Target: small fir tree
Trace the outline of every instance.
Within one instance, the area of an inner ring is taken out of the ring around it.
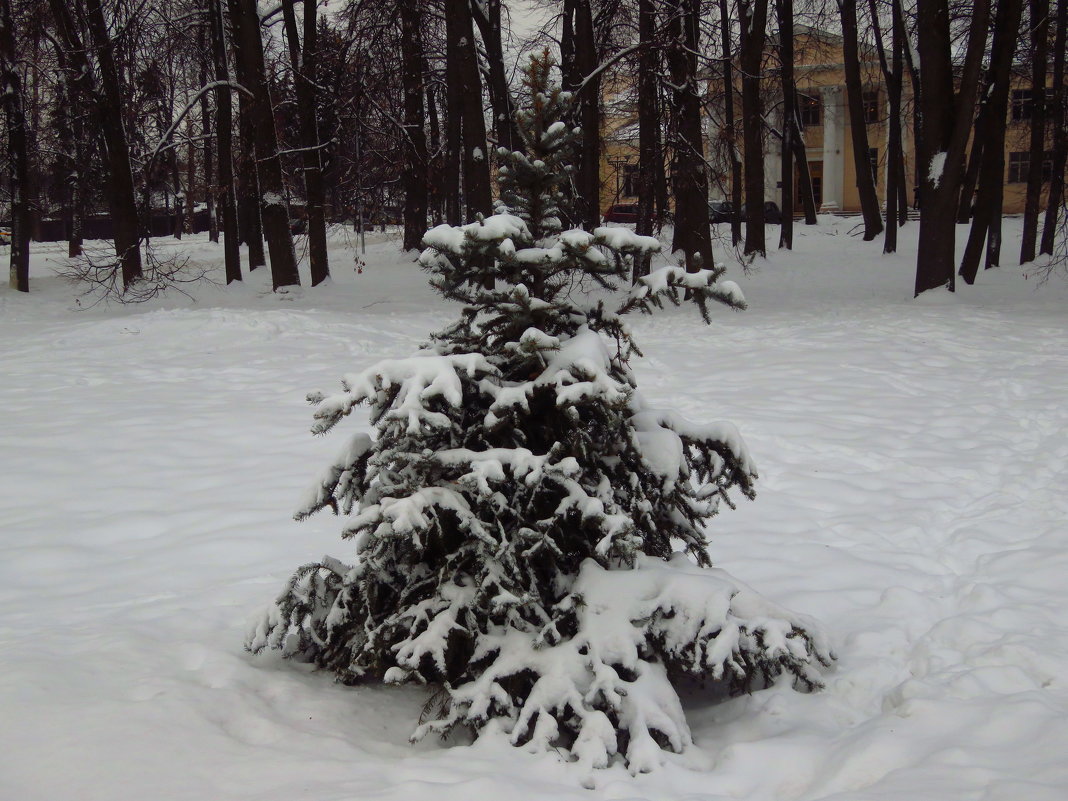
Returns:
[[[834,657],[813,623],[774,605],[710,565],[703,528],[733,488],[752,498],[755,469],[738,431],[731,424],[696,425],[644,403],[626,361],[637,349],[621,317],[690,295],[706,317],[708,300],[744,309],[740,288],[720,279],[723,268],[690,273],[669,265],[641,279],[617,307],[587,290],[626,282],[631,260],[659,251],[659,242],[622,228],[559,231],[568,205],[567,176],[575,134],[562,121],[570,97],[549,84],[550,58],[534,57],[525,80],[531,104],[517,116],[526,152],[500,153],[501,202],[494,216],[461,227],[439,226],[426,233],[421,261],[440,293],[463,304],[461,317],[412,358],[385,361],[344,379],[342,393],[308,398],[316,404],[314,433],[327,433],[360,403],[369,402],[377,437],[358,431],[321,478],[296,517],[328,508],[349,518],[343,535],[356,541],[355,567],[330,558],[300,567],[248,637],[250,651],[273,647],[332,671],[343,682],[425,683],[440,687],[439,704],[429,704],[412,739],[466,725],[478,733],[503,732],[513,744],[565,753],[593,768],[621,760],[634,772],[655,768],[664,749],[680,752],[692,742],[672,680],[685,676],[721,682],[735,693],[764,685],[785,671],[802,690],[819,686],[818,667]]]

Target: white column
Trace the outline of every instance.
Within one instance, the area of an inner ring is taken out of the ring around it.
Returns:
[[[844,172],[843,167],[841,86],[829,86],[821,88],[823,119],[823,159],[822,198],[821,213],[834,213],[841,208],[843,200],[842,192]]]
[[[764,199],[775,201],[781,208],[782,204],[781,190],[782,164],[782,141],[770,135],[767,139],[768,147],[765,156],[764,185]]]

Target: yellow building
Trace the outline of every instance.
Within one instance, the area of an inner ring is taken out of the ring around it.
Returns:
[[[847,102],[841,36],[805,26],[795,27],[795,79],[799,95],[799,114],[817,208],[824,213],[852,213],[860,210],[849,112]],[[601,199],[602,211],[613,203],[636,203],[638,148],[636,102],[631,87],[617,87],[605,95],[606,112]],[[1022,214],[1026,189],[1030,127],[1030,82],[1027,76],[1014,75],[1006,124],[1004,212]],[[883,75],[874,49],[861,47],[864,119],[868,142],[868,161],[872,166],[880,203],[885,203],[889,106]],[[710,199],[730,197],[729,141],[722,116],[722,85],[717,75],[707,80],[706,154],[710,167]],[[906,75],[902,105],[906,195],[910,207],[914,201],[915,153],[911,124],[913,95]],[[781,204],[781,140],[766,131],[764,138],[765,158],[765,198]],[[771,127],[781,131],[781,93],[776,75],[769,71],[765,89],[765,115]],[[736,86],[734,107],[740,147],[740,91]],[[793,207],[800,210],[800,197],[794,197]],[[795,174],[795,193],[800,187]]]

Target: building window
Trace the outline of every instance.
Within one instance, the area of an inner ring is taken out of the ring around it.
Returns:
[[[622,167],[623,175],[622,190],[621,194],[626,197],[636,197],[639,193],[639,165],[627,164]]]
[[[1033,113],[1033,99],[1034,95],[1032,89],[1012,90],[1011,97],[1010,117],[1013,122],[1026,122],[1031,120]],[[1050,108],[1054,98],[1054,91],[1052,87],[1045,87],[1045,99],[1046,109]]]
[[[879,153],[878,148],[869,148],[868,153],[869,162],[872,174],[874,184],[877,186],[879,182]]]
[[[1023,152],[1012,152],[1009,154],[1008,171],[1008,183],[1021,183],[1026,182],[1029,165],[1029,153],[1025,151]],[[1013,101],[1014,115],[1015,120],[1015,96]]]
[[[863,114],[864,122],[869,125],[876,124],[880,121],[879,104],[879,94],[878,90],[864,91],[862,95]]]
[[[1032,115],[1032,89],[1012,90],[1011,101],[1011,119],[1015,122],[1021,122],[1030,120]]]
[[[1019,151],[1009,153],[1008,170],[1008,183],[1027,183],[1028,175],[1030,168],[1030,155],[1028,151]],[[1052,155],[1051,151],[1045,151],[1043,160],[1041,173],[1043,182],[1049,182],[1052,177]]]
[[[821,104],[820,99],[802,94],[798,94],[798,111],[801,127],[817,127],[822,124],[821,117]]]
[[[1032,119],[1033,111],[1033,100],[1034,94],[1032,89],[1012,90],[1011,97],[1010,117],[1013,122],[1026,122]],[[1044,94],[1046,107],[1050,107],[1054,98],[1054,92],[1052,87],[1046,87]]]

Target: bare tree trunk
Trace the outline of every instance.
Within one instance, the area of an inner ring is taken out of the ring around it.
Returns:
[[[719,0],[721,45],[723,62],[723,82],[725,123],[731,170],[731,205],[733,210],[730,220],[732,243],[735,247],[742,241],[740,209],[742,202],[743,179],[742,166],[738,145],[734,109],[734,87],[731,24],[727,0]]]
[[[921,134],[918,149],[922,198],[915,294],[939,287],[955,290],[955,224],[960,185],[963,172],[962,159],[971,127],[989,20],[989,0],[975,0],[958,92],[954,95],[954,73],[950,37],[948,0],[917,0],[918,53],[922,67],[919,73]]]
[[[897,229],[907,221],[907,207],[903,137],[904,122],[902,112],[902,98],[904,78],[904,51],[908,44],[900,0],[892,0],[892,62],[889,95],[890,113],[888,143],[889,154],[887,194],[888,206],[886,222],[888,230],[884,242],[884,253],[897,252]]]
[[[100,3],[89,3],[83,8],[98,69],[93,70],[87,59],[88,50],[84,45],[71,15],[70,3],[61,0],[49,0],[59,37],[71,63],[70,67],[83,96],[90,99],[96,121],[107,150],[109,178],[109,200],[114,231],[114,242],[124,288],[141,277],[140,224],[128,144],[123,118],[124,107],[122,89],[114,59],[114,43],[109,37],[107,26]],[[96,85],[95,75],[99,75],[100,86]]]
[[[986,132],[989,126],[989,103],[981,100],[980,109],[977,115],[975,126],[975,133],[972,138],[972,145],[968,158],[967,168],[964,175],[958,204],[957,221],[960,224],[968,223],[971,219],[980,172],[982,164],[986,138]],[[990,87],[986,86],[982,96],[986,98]]]
[[[817,225],[817,211],[813,185],[807,159],[807,154],[802,132],[799,127],[798,132],[792,143],[794,150],[794,160],[797,165],[799,192],[806,225]]]
[[[501,0],[485,0],[485,2],[471,2],[472,17],[478,26],[486,52],[487,64],[486,76],[493,116],[493,130],[497,146],[506,148],[508,152],[521,147],[521,139],[514,118],[515,109],[509,89],[505,69],[501,25]]]
[[[431,214],[432,223],[439,226],[445,218],[445,194],[443,187],[444,179],[442,145],[437,101],[432,87],[428,85],[426,91],[426,104],[429,127],[428,178],[428,198]],[[426,61],[424,57],[423,62],[423,74],[426,74]]]
[[[240,240],[247,244],[247,253],[250,271],[266,265],[262,220],[260,214],[260,186],[255,151],[255,126],[252,119],[253,113],[253,101],[243,94],[239,98],[239,156],[237,188],[238,194],[238,219]],[[237,63],[238,77],[243,80],[241,64]]]
[[[743,133],[745,171],[746,229],[744,253],[766,255],[764,201],[764,158],[761,135],[763,122],[760,89],[761,63],[764,49],[767,14],[767,0],[740,0],[742,37],[741,44]]]
[[[990,124],[984,131],[984,144],[978,184],[978,192],[969,237],[962,260],[959,273],[966,283],[971,284],[975,281],[984,240],[987,244],[987,267],[998,265],[1000,257],[1002,207],[1003,203],[1005,125]],[[1022,0],[1000,0],[996,14],[991,52],[991,62],[986,83],[990,87],[982,101],[987,107],[980,115],[991,121],[1006,119],[1011,69],[1022,11]]]
[[[195,202],[196,194],[195,190],[196,176],[196,148],[194,140],[192,114],[187,121],[187,134],[188,138],[186,152],[186,188],[185,199],[186,229],[191,233],[195,233]],[[207,135],[207,130],[203,130],[204,135]]]
[[[7,120],[7,136],[10,165],[11,210],[10,281],[11,288],[22,292],[29,292],[29,248],[30,242],[28,193],[29,183],[28,157],[26,139],[26,122],[23,110],[23,96],[16,55],[14,21],[10,0],[0,0],[0,91]]]
[[[421,0],[408,0],[400,5],[402,64],[402,76],[404,96],[404,167],[402,178],[405,198],[403,216],[404,227],[403,246],[406,251],[419,247],[427,225],[428,183],[428,159],[423,98],[425,89],[423,67],[424,58],[422,32],[424,10]]]
[[[901,184],[903,180],[903,161],[901,99],[903,80],[903,66],[904,28],[899,0],[891,0],[892,26],[891,64],[887,64],[885,44],[879,21],[879,15],[875,0],[869,0],[875,42],[888,94],[889,108],[887,150],[886,223],[883,253],[894,253],[897,248],[897,232],[902,202]]]
[[[215,90],[216,106],[215,130],[218,154],[217,185],[215,191],[209,190],[208,195],[217,194],[222,213],[222,222],[225,272],[227,284],[242,280],[240,258],[236,187],[234,178],[232,134],[233,118],[231,89],[225,85]],[[230,83],[230,78],[226,47],[224,16],[222,5],[223,0],[206,0],[210,28],[215,80],[220,83]],[[211,130],[205,127],[205,136]]]
[[[469,0],[445,0],[446,18],[446,125],[443,176],[443,188],[446,222],[451,225],[459,225],[462,221],[461,164],[463,160],[463,106],[465,92],[470,92],[471,87],[464,86],[462,40],[472,36],[469,24],[465,32],[463,21],[467,14],[466,9]]]
[[[479,72],[469,0],[446,0],[448,51],[451,56],[447,68],[447,79],[450,97],[449,109],[450,157],[455,169],[462,169],[465,222],[474,221],[478,214],[490,214],[492,202],[490,186],[488,148],[482,102],[482,85]]]
[[[600,225],[600,75],[593,76],[598,66],[598,54],[590,0],[564,0],[563,34],[561,43],[562,59],[563,89],[576,94],[577,123],[581,130],[578,165],[575,184],[577,220],[572,222],[580,223],[589,231]]]
[[[219,239],[219,228],[216,204],[216,194],[213,190],[214,155],[212,139],[207,135],[211,128],[211,117],[208,94],[201,96],[200,106],[203,134],[203,177],[204,197],[209,227],[209,241],[217,243]],[[199,49],[201,54],[200,67],[200,84],[206,85],[208,78],[208,62],[204,40],[204,29],[198,29]],[[190,204],[192,204],[193,183],[190,181]]]
[[[174,203],[172,222],[172,235],[176,240],[181,240],[184,228],[185,197],[182,190],[180,161],[178,155],[179,151],[177,142],[172,142],[172,147],[167,153],[165,168],[170,170],[171,187]],[[165,130],[169,130],[174,122],[172,110],[176,102],[173,82],[170,87],[169,96],[161,106],[161,121],[166,123]],[[200,42],[200,48],[202,51],[202,42]]]
[[[177,157],[171,159],[172,185],[175,205],[173,219],[172,234],[175,239],[181,240],[183,232],[184,223],[185,200],[181,185],[180,168]]]
[[[1030,18],[1032,50],[1031,112],[1028,173],[1020,260],[1021,264],[1034,261],[1036,248],[1041,199],[1043,165],[1045,153],[1046,113],[1045,92],[1047,73],[1047,59],[1049,24],[1049,0],[1030,0]]]
[[[922,104],[922,89],[920,69],[913,57],[913,41],[910,33],[906,30],[906,38],[902,53],[912,88],[913,95],[911,107],[912,127],[914,154],[913,163],[913,185],[914,189],[913,208],[920,209],[922,189],[921,182],[921,154],[927,151],[923,139],[923,129],[920,109]],[[903,176],[902,183],[903,188],[907,181]]]
[[[1068,48],[1066,33],[1068,26],[1068,0],[1058,0],[1057,21],[1053,52],[1054,56],[1052,77],[1053,81],[1053,95],[1050,114],[1054,134],[1052,175],[1047,199],[1040,250],[1044,254],[1053,254],[1055,234],[1059,212],[1064,201],[1064,188],[1066,164],[1068,160],[1068,116],[1066,109],[1067,99],[1064,85],[1066,52]]]
[[[908,189],[906,165],[903,150],[902,157],[899,161],[898,180],[898,222],[899,226],[904,226],[908,221],[908,210],[909,206],[907,194]]]
[[[67,182],[69,190],[70,216],[70,226],[68,234],[68,256],[72,258],[82,255],[84,211],[85,204],[84,195],[84,152],[85,146],[83,121],[80,113],[74,110],[71,114],[71,133],[73,156],[67,176]]]
[[[700,0],[675,0],[668,8],[670,42],[667,53],[667,61],[674,90],[674,106],[677,117],[674,127],[675,139],[673,143],[672,176],[676,211],[673,250],[682,250],[685,255],[687,270],[693,272],[712,262],[712,253],[708,207],[708,184],[701,123],[701,100],[698,89],[697,56],[699,49]]]
[[[794,79],[794,61],[793,0],[776,0],[777,21],[779,32],[779,49],[783,103],[781,194],[781,205],[780,248],[792,249],[793,225],[794,166],[793,157],[795,148],[794,141],[798,136],[796,105],[796,89]]]
[[[64,153],[62,162],[67,200],[66,219],[66,231],[68,242],[68,257],[75,258],[82,254],[83,236],[84,204],[85,141],[84,106],[77,94],[77,88],[69,77],[66,57],[62,47],[57,47],[56,51],[58,64],[61,74],[58,86],[61,108],[60,145]]]
[[[657,171],[662,169],[662,158],[659,147],[659,117],[657,111],[658,90],[656,77],[659,60],[659,53],[655,39],[656,23],[656,12],[653,0],[638,0],[639,55],[638,78],[639,169],[638,176],[638,219],[635,231],[641,235],[652,235],[655,206],[655,190]],[[649,257],[634,260],[632,280],[648,274],[650,267]]]
[[[243,83],[253,96],[250,109],[255,132],[255,149],[261,193],[261,216],[271,262],[272,283],[275,290],[288,286],[299,286],[300,282],[289,224],[289,220],[272,105],[267,85],[259,18],[255,0],[230,0],[230,11],[233,25],[238,62],[242,64]]]
[[[123,121],[123,94],[114,60],[114,43],[110,37],[100,2],[87,3],[86,12],[89,31],[97,54],[103,103],[101,107],[100,126],[107,145],[111,176],[111,200],[116,252],[120,259],[124,288],[142,276],[138,213],[127,136]]]
[[[869,158],[869,148],[864,111],[862,78],[860,68],[858,41],[858,26],[855,0],[839,0],[838,5],[842,21],[844,66],[856,181],[864,222],[864,241],[870,241],[883,231],[883,226],[875,186],[873,172]]]
[[[287,40],[294,73],[295,90],[297,98],[303,176],[305,185],[309,262],[312,286],[318,285],[329,276],[325,212],[325,191],[323,181],[320,140],[316,115],[317,59],[317,0],[303,0],[303,47],[298,33],[293,0],[283,0],[282,7]]]
[[[583,78],[582,92],[580,96],[581,152],[578,180],[579,194],[585,201],[582,220],[587,230],[593,231],[600,223],[600,188],[601,122],[600,113],[601,81],[600,74],[594,74],[597,69],[599,59],[590,0],[579,0],[577,4],[576,23],[576,37],[580,49],[576,60],[578,69]]]

